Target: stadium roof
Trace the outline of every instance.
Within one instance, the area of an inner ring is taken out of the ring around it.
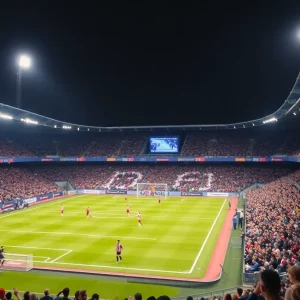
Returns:
[[[295,116],[300,115],[300,73],[299,73],[294,86],[288,97],[280,108],[272,114],[253,120],[243,122],[227,124],[210,124],[188,125],[178,125],[156,126],[142,126],[108,127],[102,127],[83,125],[65,122],[57,120],[31,112],[0,103],[0,119],[11,121],[23,122],[29,125],[37,125],[68,130],[91,131],[105,132],[110,131],[141,131],[163,129],[177,130],[194,129],[232,129],[249,128],[255,126],[260,126],[269,124],[280,120],[289,116]]]

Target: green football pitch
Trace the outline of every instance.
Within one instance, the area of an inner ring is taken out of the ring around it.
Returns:
[[[129,195],[126,203],[123,195],[114,196],[78,195],[34,206],[28,209],[1,215],[1,243],[5,246],[7,254],[33,254],[34,266],[84,270],[91,270],[101,272],[121,273],[186,278],[200,278],[204,275],[228,211],[226,200],[222,198],[216,198],[172,197],[164,200],[159,204],[156,198],[137,198]],[[123,261],[117,264],[115,256],[116,239],[120,239],[123,246]],[[143,226],[138,226],[137,217],[137,212],[141,213]],[[92,217],[86,218],[86,207],[90,207]],[[130,216],[126,215],[126,204],[130,205]],[[64,206],[64,217],[60,213],[60,205]]]

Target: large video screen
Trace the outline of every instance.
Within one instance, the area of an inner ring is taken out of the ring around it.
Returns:
[[[172,136],[170,137],[150,137],[149,143],[150,151],[148,152],[153,153],[178,153],[179,142],[179,138],[177,137]]]

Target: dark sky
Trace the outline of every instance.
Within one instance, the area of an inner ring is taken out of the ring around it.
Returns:
[[[118,2],[110,2],[112,7],[104,7],[101,1],[84,1],[78,6],[70,2],[41,1],[39,5],[24,1],[25,6],[15,3],[10,7],[2,2],[0,16],[0,102],[15,106],[16,68],[16,54],[24,52],[32,55],[33,67],[23,75],[23,108],[61,120],[82,124],[105,126],[228,123],[262,117],[276,110],[288,96],[300,69],[300,37],[297,41],[297,31],[300,27],[300,1],[265,1],[182,1],[178,7],[175,1],[165,2],[139,1],[137,5],[118,6]]]

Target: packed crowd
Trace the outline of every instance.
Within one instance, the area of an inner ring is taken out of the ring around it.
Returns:
[[[163,183],[168,185],[168,190],[185,192],[204,191],[229,192],[238,192],[253,184],[260,183],[268,183],[285,176],[290,175],[285,180],[290,180],[292,184],[296,185],[300,178],[299,172],[292,172],[293,169],[286,167],[263,165],[240,166],[232,165],[199,165],[191,164],[187,165],[167,164],[106,164],[72,163],[66,163],[62,164],[41,164],[18,167],[14,165],[8,166],[3,165],[0,169],[0,200],[4,200],[20,198],[28,198],[48,192],[57,192],[60,188],[54,183],[60,181],[68,181],[76,189],[136,189],[136,184],[144,182],[155,183]]]
[[[25,198],[30,198],[39,195],[51,192],[57,192],[61,189],[56,185],[40,176],[38,176],[24,167],[10,167],[1,167],[0,176],[0,200],[20,199]]]
[[[300,211],[300,189],[294,185],[292,178],[299,178],[300,174],[300,169],[288,177],[283,177],[264,186],[256,190],[248,192],[247,196],[246,215],[245,250],[245,272],[248,273],[260,272],[261,270],[268,269],[276,270],[280,273],[285,272],[292,266],[300,266],[300,229],[299,225]]]
[[[45,134],[39,134],[21,132],[12,134],[0,132],[0,157],[25,157],[55,155],[62,156],[88,156],[92,157],[107,156],[136,156],[147,152],[147,141],[150,135],[145,133],[108,133],[66,132],[58,134],[49,133]],[[202,131],[200,132],[192,132],[179,136],[182,146],[180,154],[184,156],[258,156],[285,155],[300,155],[300,142],[297,137],[297,133],[292,132],[286,133],[274,133],[270,134],[265,132],[261,134],[257,132],[253,133],[237,131],[224,132],[212,131]]]

